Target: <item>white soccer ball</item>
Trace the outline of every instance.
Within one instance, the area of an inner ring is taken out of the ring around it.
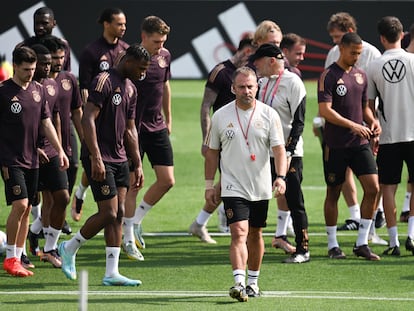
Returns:
[[[0,255],[4,254],[6,251],[7,242],[7,238],[6,233],[0,230]]]

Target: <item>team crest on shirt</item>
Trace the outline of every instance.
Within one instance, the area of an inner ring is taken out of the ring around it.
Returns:
[[[254,128],[258,129],[262,129],[264,125],[262,120],[255,120],[254,125],[253,123],[254,127]]]
[[[109,195],[110,193],[110,189],[109,185],[103,185],[101,188],[101,193],[105,196]]]
[[[397,83],[401,81],[405,77],[406,73],[406,69],[405,64],[401,61],[397,59],[392,59],[387,62],[383,65],[382,72],[384,79],[388,82],[393,83]]]
[[[119,93],[115,93],[112,98],[112,103],[117,106],[120,104],[121,104],[122,100],[122,98],[120,94]]]
[[[48,94],[53,97],[56,95],[56,91],[53,85],[47,85],[46,88]]]
[[[357,73],[353,76],[355,76],[355,79],[358,84],[362,84],[364,83],[364,79],[362,74],[361,73]]]
[[[227,209],[226,211],[226,215],[228,219],[232,219],[234,217],[234,213],[232,209]]]
[[[337,85],[336,91],[337,95],[341,96],[341,97],[346,95],[347,93],[347,89],[345,85],[343,84],[339,84],[341,85]]]
[[[101,71],[105,71],[109,70],[110,66],[107,60],[102,60],[99,65],[99,70]]]
[[[33,91],[32,94],[33,99],[35,102],[39,102],[41,101],[41,97],[38,91]]]
[[[234,138],[235,134],[236,133],[232,130],[227,130],[225,133],[226,136],[228,140],[230,140]]]
[[[336,179],[336,175],[332,173],[328,174],[328,182],[330,183],[334,183]]]
[[[63,79],[62,81],[61,79],[61,84],[63,89],[66,91],[70,91],[72,87],[72,86],[68,79]]]
[[[21,187],[20,185],[16,185],[12,187],[13,196],[14,195],[16,195],[17,196],[21,194],[22,192]]]
[[[21,112],[22,108],[21,104],[18,102],[13,102],[10,107],[12,113],[17,114]]]
[[[159,55],[157,58],[157,60],[159,67],[164,68],[168,67],[167,66],[167,62],[164,56]]]

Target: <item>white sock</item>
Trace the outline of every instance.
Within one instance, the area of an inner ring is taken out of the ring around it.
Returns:
[[[30,227],[30,231],[35,234],[39,234],[43,227],[42,222],[40,217],[38,218],[36,218],[33,222]]]
[[[258,281],[260,273],[260,269],[259,271],[248,270],[248,280],[247,285],[251,285],[253,284],[257,286],[258,286]]]
[[[277,214],[277,225],[275,233],[276,238],[277,237],[281,236],[285,236],[287,235],[287,231],[288,221],[290,217],[290,211],[286,211],[278,209]]]
[[[16,257],[20,260],[21,257],[23,252],[23,248],[21,247],[17,247],[16,245]]]
[[[408,230],[407,234],[410,239],[414,239],[414,217],[412,216],[410,216],[408,220]]]
[[[49,226],[48,231],[48,235],[47,233],[44,249],[45,253],[46,252],[56,249],[57,249],[57,243],[61,234],[62,231]]]
[[[350,218],[351,219],[356,221],[359,222],[361,217],[360,214],[360,205],[358,204],[354,204],[356,205],[349,206]]]
[[[143,219],[146,214],[153,206],[147,203],[143,200],[142,200],[140,204],[137,207],[135,211],[134,219],[134,223],[137,224],[141,224]]]
[[[16,244],[12,245],[7,245],[6,250],[6,258],[17,258],[17,257],[16,250]],[[18,257],[19,260],[21,258],[19,257]]]
[[[411,192],[406,192],[403,205],[402,208],[402,212],[408,212],[410,210],[410,206]]]
[[[372,237],[373,236],[376,234],[375,224],[375,220],[373,219],[370,226],[369,235],[370,236]]]
[[[398,233],[397,226],[394,226],[387,229],[388,231],[389,239],[390,239],[389,243],[390,247],[400,246],[400,244],[398,238]]]
[[[358,232],[358,237],[356,242],[356,246],[367,245],[368,243],[368,237],[370,230],[371,225],[372,223],[372,219],[360,219],[360,222]]]
[[[212,215],[212,214],[207,212],[202,209],[198,215],[196,219],[197,224],[203,226],[207,225],[208,221]]]
[[[329,250],[335,247],[339,247],[339,245],[337,241],[337,235],[336,237],[337,230],[337,226],[326,226],[326,229],[328,241],[328,250]]]
[[[27,256],[26,246],[26,242],[25,240],[22,250],[22,254]]]
[[[70,239],[70,240],[66,242],[65,246],[65,250],[69,253],[72,254],[76,254],[76,253],[79,249],[87,240],[81,235],[80,231],[78,231],[75,235],[75,236]]]
[[[118,275],[119,273],[118,267],[119,265],[120,247],[106,247],[106,268],[105,277],[112,277]]]
[[[233,270],[233,275],[235,283],[241,283],[242,286],[245,286],[246,282],[245,280],[246,276],[245,274],[246,274],[245,270],[237,269],[235,270]]]
[[[129,242],[134,242],[135,240],[133,233],[133,227],[134,219],[133,217],[129,218],[124,217],[123,220],[123,236],[124,234],[123,240],[125,244]]]
[[[383,198],[382,195],[378,201],[377,210],[377,212],[381,211],[379,212],[384,212],[383,205]]]
[[[41,216],[41,203],[40,203],[36,205],[33,205],[31,211],[31,212],[33,219],[34,220],[35,220]]]
[[[86,196],[86,192],[89,187],[89,185],[85,187],[86,186],[83,186],[81,182],[80,182],[75,194],[78,199],[80,199],[85,200]]]

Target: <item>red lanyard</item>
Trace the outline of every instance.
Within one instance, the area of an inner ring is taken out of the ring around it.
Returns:
[[[251,123],[256,107],[256,104],[255,104],[252,112],[249,119],[247,127],[246,132],[244,132],[240,119],[238,112],[237,104],[235,104],[236,113],[239,125],[241,130],[247,146],[250,153],[250,157],[252,161],[255,161],[256,157],[255,154],[251,152],[251,149],[248,140],[248,133]]]
[[[273,104],[274,97],[278,89],[281,80],[282,74],[283,76],[284,71],[280,71],[273,90],[270,96],[270,104],[268,104],[268,105],[272,107],[272,102]],[[267,104],[267,101],[266,103],[265,98],[271,79],[269,78],[265,87],[262,99],[263,102]],[[269,97],[268,98],[269,100]]]

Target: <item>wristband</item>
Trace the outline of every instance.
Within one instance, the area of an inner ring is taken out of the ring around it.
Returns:
[[[205,180],[205,190],[214,190],[214,180],[212,180],[208,179],[210,180]]]
[[[285,181],[286,181],[286,176],[280,175],[279,175],[275,178],[279,178]]]

